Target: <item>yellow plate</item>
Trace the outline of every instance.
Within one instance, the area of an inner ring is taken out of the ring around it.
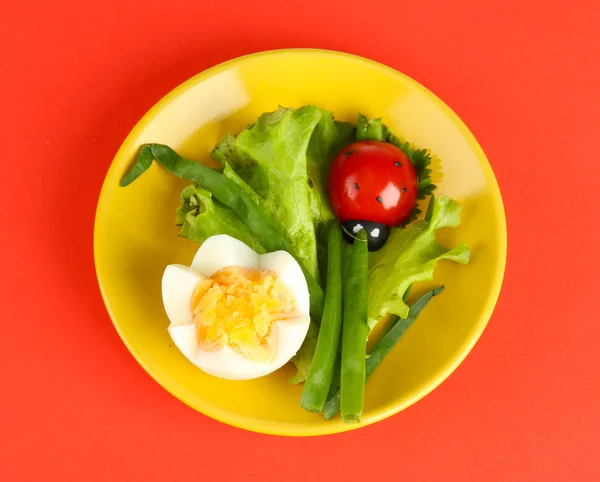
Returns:
[[[502,200],[493,172],[481,148],[462,121],[440,100],[420,84],[393,69],[359,57],[329,51],[311,50],[285,50],[255,54],[226,62],[192,78],[167,95],[143,117],[124,142],[107,173],[97,208],[94,239],[96,271],[104,300],[118,333],[134,357],[157,382],[186,404],[217,420],[253,431],[284,435],[315,435],[339,432],[377,422],[411,405],[435,388],[459,365],[479,337],[491,315],[500,290],[506,260],[506,227]],[[187,361],[174,347],[167,332],[168,321],[162,306],[160,287],[162,273],[167,263],[189,264],[198,245],[178,237],[174,221],[180,191],[186,184],[156,166],[129,187],[119,188],[119,181],[134,159],[141,144],[151,142],[168,144],[186,157],[206,161],[214,145],[226,132],[238,132],[262,113],[275,110],[278,105],[296,107],[311,103],[334,112],[337,119],[355,122],[358,111],[370,117],[381,117],[397,134],[420,147],[428,147],[437,158],[435,168],[438,193],[455,197],[463,206],[462,223],[458,229],[444,230],[438,238],[450,246],[466,241],[472,251],[472,260],[468,267],[445,261],[438,264],[433,285],[446,284],[446,291],[430,305],[368,382],[362,425],[345,426],[338,417],[328,422],[299,408],[301,388],[286,383],[293,371],[290,366],[262,379],[247,381],[226,381],[206,375]]]

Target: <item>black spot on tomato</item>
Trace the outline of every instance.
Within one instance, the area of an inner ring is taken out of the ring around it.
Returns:
[[[360,189],[359,185],[360,184],[356,183],[355,182],[354,187],[357,191],[358,190]]]
[[[395,161],[394,164],[394,166],[398,167],[402,167],[402,165],[400,161]]]
[[[382,203],[383,203],[383,198],[381,196],[377,196],[376,198],[377,202]]]
[[[344,156],[347,157],[348,157],[354,154],[355,152],[354,150],[351,150],[344,152]]]
[[[407,188],[405,186],[403,189],[402,187],[402,192],[407,192]]]

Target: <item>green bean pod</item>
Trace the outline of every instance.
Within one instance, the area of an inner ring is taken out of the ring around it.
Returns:
[[[442,292],[443,287],[439,287],[428,292],[421,297],[410,307],[409,313],[406,319],[402,319],[396,316],[390,322],[390,327],[384,335],[380,338],[371,351],[366,361],[366,378],[368,379],[381,362],[398,342],[417,318],[421,312],[433,297]],[[323,409],[324,415],[327,420],[336,415],[340,409],[340,391],[338,390],[331,393]]]
[[[366,232],[363,228],[357,235],[351,248],[344,297],[341,360],[341,373],[340,402],[342,417],[345,423],[359,423],[363,408],[366,373],[366,344],[369,331],[367,319],[368,315],[367,296],[368,252]]]
[[[300,402],[301,407],[311,412],[320,412],[323,408],[327,399],[333,376],[340,336],[342,320],[342,269],[341,252],[342,238],[339,223],[335,222],[330,225],[328,232],[327,255],[327,282],[325,292],[325,299],[322,319],[315,352],[310,371],[304,386]]]

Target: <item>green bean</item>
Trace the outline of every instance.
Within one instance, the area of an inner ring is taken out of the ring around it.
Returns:
[[[295,250],[283,227],[253,200],[250,195],[239,186],[227,178],[223,174],[200,163],[183,158],[168,146],[159,144],[145,144],[141,149],[136,162],[120,182],[121,187],[129,185],[147,170],[155,160],[168,171],[179,177],[190,180],[210,191],[215,198],[238,214],[256,238],[268,252],[279,250],[285,250],[294,256]],[[321,320],[324,294],[317,280],[311,275],[302,259],[296,258],[306,278],[310,296],[311,318],[317,322]]]
[[[370,353],[366,361],[366,378],[368,379],[384,358],[399,341],[431,299],[438,294],[442,292],[443,287],[439,287],[428,292],[416,301],[410,308],[409,313],[406,319],[402,319],[396,316],[390,322],[390,328],[378,341]],[[340,390],[331,393],[323,409],[324,415],[327,420],[336,415],[340,409]]]
[[[309,374],[304,386],[300,402],[301,407],[312,412],[320,412],[323,408],[328,396],[332,380],[339,343],[342,319],[342,273],[341,250],[342,239],[340,225],[336,222],[331,224],[328,231],[327,256],[327,279],[323,314],[315,352]]]
[[[341,372],[340,403],[343,421],[347,423],[359,423],[363,408],[366,373],[366,344],[368,333],[367,287],[368,259],[367,234],[363,228],[357,235],[352,246],[348,267],[348,273],[344,296],[341,360]]]

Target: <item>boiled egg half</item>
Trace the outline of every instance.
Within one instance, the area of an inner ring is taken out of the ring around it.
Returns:
[[[170,322],[168,331],[175,345],[188,360],[206,373],[225,379],[240,380],[262,377],[282,367],[296,354],[305,339],[309,326],[309,295],[306,281],[298,262],[285,250],[260,255],[240,241],[227,235],[217,235],[207,239],[198,250],[190,267],[174,264],[166,267],[162,280],[162,294],[164,307]]]

